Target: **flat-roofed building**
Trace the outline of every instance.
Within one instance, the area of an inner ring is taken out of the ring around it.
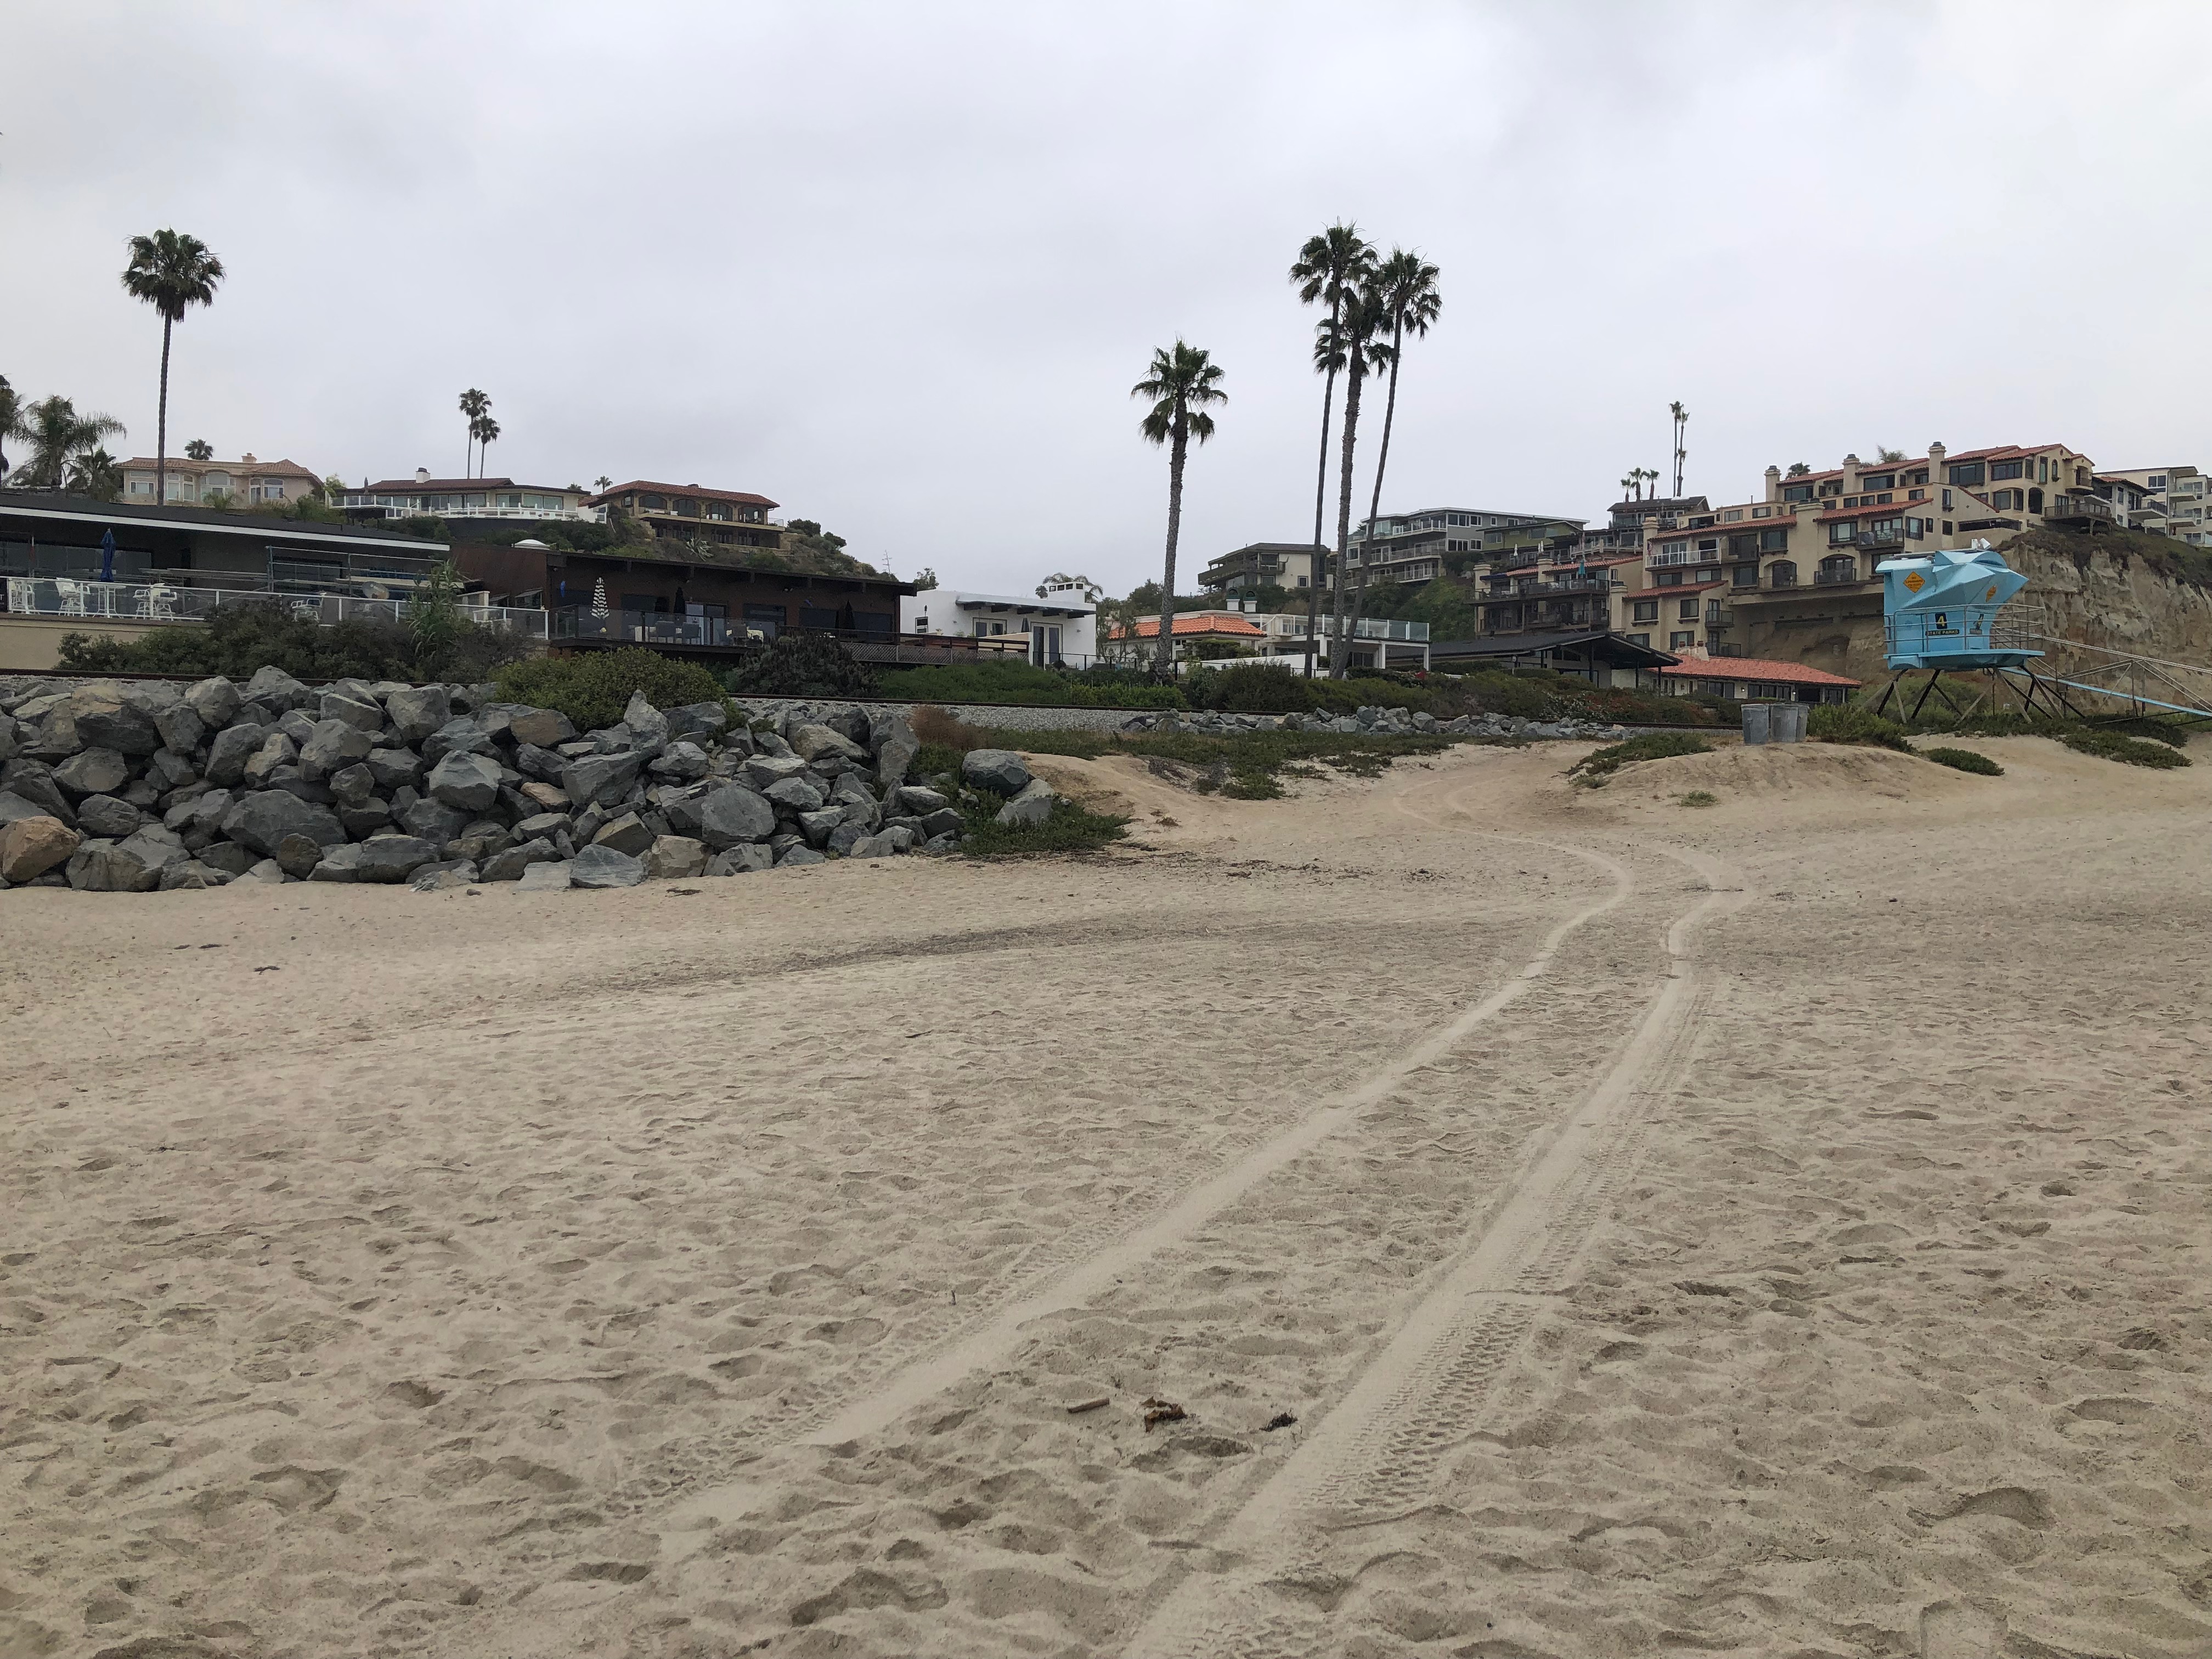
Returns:
[[[1311,544],[1261,542],[1249,544],[1216,558],[1199,574],[1200,588],[1226,593],[1273,586],[1301,592],[1312,584],[1316,550]]]
[[[2206,476],[2193,465],[2179,465],[2120,470],[2096,474],[2098,493],[2115,506],[2117,521],[2126,527],[2166,534],[2193,545],[2212,544],[2212,522],[2208,522],[2208,484]]]
[[[1018,653],[1038,666],[1089,666],[1097,658],[1096,605],[1082,591],[1070,587],[1037,596],[1012,596],[939,587],[910,592],[900,599],[900,631],[902,635],[974,639],[982,643],[979,648]]]
[[[1425,582],[1450,571],[1455,574],[1480,560],[1508,556],[1524,551],[1536,555],[1575,544],[1583,535],[1584,520],[1559,516],[1471,508],[1439,507],[1377,518],[1356,528],[1345,557],[1347,573],[1370,581]]]

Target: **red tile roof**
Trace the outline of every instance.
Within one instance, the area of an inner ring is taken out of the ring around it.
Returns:
[[[375,493],[445,492],[517,489],[512,479],[503,477],[456,479],[442,478],[419,479],[411,477],[380,481],[364,487],[368,491]],[[526,489],[538,489],[541,486],[520,486]]]
[[[1663,677],[1693,679],[1719,679],[1819,686],[1857,687],[1861,681],[1818,670],[1802,664],[1769,659],[1729,657],[1725,658],[1686,658],[1677,664],[1656,670]]]
[[[640,491],[692,496],[773,508],[780,504],[757,494],[717,489],[691,484],[681,485],[641,480],[634,480],[616,485],[605,491],[586,498],[586,505],[601,505],[623,494]]]
[[[1231,617],[1183,614],[1176,617],[1173,629],[1174,635],[1183,636],[1217,634],[1243,636],[1265,636],[1266,629],[1240,617]],[[1139,619],[1132,629],[1135,638],[1158,638],[1159,629],[1158,618]]]
[[[1918,515],[1935,512],[1934,504],[1929,499],[1917,501],[1893,501],[1887,503],[1872,504],[1821,511],[1815,515],[1815,522],[1821,523],[1863,516],[1888,514],[1896,515],[1910,513]]]

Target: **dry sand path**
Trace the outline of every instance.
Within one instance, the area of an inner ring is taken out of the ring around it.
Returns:
[[[0,1093],[1,1655],[1102,1654],[1626,1655],[1670,1650],[1968,1657],[2212,1651],[2204,1141],[2212,767],[2153,776],[2016,740],[1995,781],[1858,750],[1737,751],[1631,769],[1602,793],[1565,788],[1563,750],[1470,750],[1268,805],[1196,799],[1125,763],[1065,768],[1138,813],[1146,851],[1018,869],[884,863],[616,895],[431,896],[335,888],[131,896],[0,894]],[[1147,1396],[1188,1413],[1148,1432]]]

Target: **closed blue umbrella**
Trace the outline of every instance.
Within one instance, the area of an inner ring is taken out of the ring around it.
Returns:
[[[114,580],[114,561],[116,551],[116,542],[111,527],[104,532],[100,546],[102,556],[100,580],[104,583]]]

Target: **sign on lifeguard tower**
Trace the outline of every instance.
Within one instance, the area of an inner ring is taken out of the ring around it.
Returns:
[[[1893,670],[2019,667],[2043,653],[2021,647],[2013,637],[2000,644],[1996,623],[1998,611],[2027,584],[1986,541],[1977,540],[1969,548],[1887,560],[1876,567],[1885,580],[1884,602],[1887,666]]]

